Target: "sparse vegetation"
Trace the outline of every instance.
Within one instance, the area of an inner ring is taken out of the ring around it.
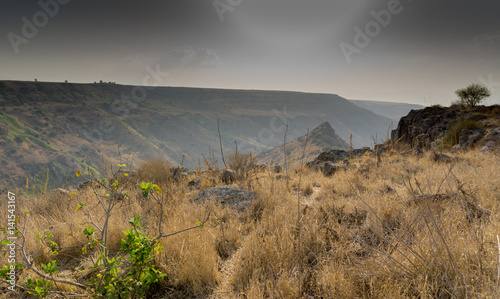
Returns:
[[[352,160],[347,170],[326,178],[319,172],[304,170],[302,174],[291,171],[290,190],[284,180],[278,181],[267,171],[248,178],[259,198],[246,211],[238,212],[216,202],[201,205],[188,201],[194,194],[185,186],[186,182],[171,180],[166,176],[168,165],[159,160],[145,163],[140,167],[142,175],[158,181],[150,184],[136,177],[136,183],[123,187],[111,180],[94,182],[102,186],[80,191],[73,196],[47,194],[20,200],[18,211],[29,210],[29,215],[20,217],[19,224],[25,238],[22,244],[33,267],[45,277],[36,276],[27,264],[16,270],[18,285],[38,291],[40,296],[60,294],[110,297],[113,293],[123,297],[148,297],[154,295],[175,298],[297,298],[301,297],[332,298],[495,298],[500,291],[497,235],[499,231],[500,199],[497,189],[500,160],[495,155],[478,157],[470,153],[460,154],[450,163],[436,163],[429,158],[403,157],[391,152],[385,152],[377,166],[375,157],[367,155]],[[89,218],[90,211],[96,224],[106,222],[108,212],[99,208],[100,201],[113,198],[114,211],[107,221],[107,259],[103,259],[102,235]],[[305,197],[301,201],[301,242],[297,241],[297,189],[300,174]],[[200,175],[204,181],[217,173],[208,171],[208,165],[204,172],[190,173],[188,180]],[[168,235],[189,227],[202,227],[187,232],[153,240],[160,235]],[[362,173],[357,170],[361,165],[371,163],[376,165]],[[26,290],[18,288],[11,296],[24,296]],[[116,192],[127,192],[126,197],[115,197]],[[6,224],[6,214],[1,214],[0,221]],[[211,184],[222,184],[216,176]],[[0,257],[1,264],[6,264],[5,257]],[[208,210],[211,216],[205,221]]]
[[[449,124],[447,128],[447,132],[443,139],[443,146],[448,149],[459,143],[460,139],[460,134],[462,130],[473,130],[480,129],[484,127],[481,123],[471,120],[457,119],[456,121]]]
[[[227,164],[228,168],[233,170],[237,172],[239,174],[238,175],[242,176],[251,169],[251,167],[255,165],[256,159],[256,157],[249,152],[234,152],[227,155]]]

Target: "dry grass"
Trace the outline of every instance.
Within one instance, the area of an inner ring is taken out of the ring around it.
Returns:
[[[500,230],[500,160],[495,155],[476,157],[472,153],[455,155],[452,163],[435,163],[425,153],[423,158],[401,157],[394,153],[385,153],[377,167],[375,157],[366,156],[352,162],[347,171],[340,171],[327,178],[319,172],[305,170],[302,177],[302,190],[297,190],[299,174],[291,172],[290,190],[284,180],[277,180],[271,172],[258,173],[234,185],[252,189],[259,197],[248,210],[239,213],[216,203],[197,205],[188,201],[197,192],[185,188],[185,182],[174,182],[165,177],[164,169],[158,161],[145,164],[138,171],[140,176],[153,180],[162,186],[168,203],[164,207],[164,234],[192,226],[210,210],[211,216],[205,228],[193,230],[161,240],[164,249],[154,262],[168,276],[153,289],[159,297],[172,298],[475,298],[496,298],[500,292],[497,236]],[[60,246],[71,246],[77,242],[66,234],[72,228],[78,238],[83,239],[82,230],[88,219],[75,209],[78,203],[95,204],[95,195],[89,190],[72,197],[47,195],[42,198],[26,200],[17,210],[31,210],[27,225],[27,252],[35,252],[39,244],[34,236],[37,231],[51,230]],[[116,254],[128,220],[140,214],[148,236],[155,236],[159,218],[158,207],[154,202],[141,199],[138,190],[130,190],[130,206],[120,210],[112,216],[110,250]],[[84,283],[92,273],[88,270],[93,254],[82,255],[80,247],[62,250],[56,258],[61,268],[60,277]],[[297,257],[297,193],[308,196],[302,201],[301,254]],[[219,179],[200,172],[204,187],[220,185]],[[357,170],[362,164],[375,163],[368,170],[361,172]],[[22,282],[33,274],[23,271],[17,281]],[[55,257],[39,255],[36,262],[44,262]],[[147,172],[150,165],[157,165],[152,172]],[[4,224],[6,213],[1,213],[0,219]],[[0,263],[5,264],[5,258],[0,256]]]

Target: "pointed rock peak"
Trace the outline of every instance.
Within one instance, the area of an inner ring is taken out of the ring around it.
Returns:
[[[335,133],[335,131],[332,126],[331,126],[329,122],[326,121],[324,122],[314,129],[313,128],[312,132],[317,131],[333,131],[331,132]]]

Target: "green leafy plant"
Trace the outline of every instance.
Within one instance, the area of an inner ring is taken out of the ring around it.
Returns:
[[[25,282],[27,286],[28,287],[32,289],[32,291],[28,291],[28,293],[36,296],[40,298],[48,297],[49,293],[49,288],[53,286],[54,282],[52,281],[48,281],[44,279],[38,279],[40,278],[34,279],[30,278]]]
[[[122,239],[120,250],[127,253],[128,257],[126,261],[124,255],[108,259],[106,265],[103,261],[104,257],[102,253],[93,268],[104,268],[105,270],[94,278],[94,285],[97,293],[108,298],[131,298],[144,296],[147,290],[151,284],[161,281],[166,276],[153,266],[154,252],[159,253],[162,251],[161,244],[149,239],[141,230],[140,217],[135,217],[128,222],[132,227],[130,230],[124,231],[125,239]]]
[[[81,172],[77,171],[76,176],[85,179],[92,188],[97,201],[95,205],[89,206],[85,203],[78,203],[76,210],[81,212],[89,219],[82,230],[84,238],[80,239],[74,235],[72,230],[67,234],[79,243],[68,247],[62,246],[54,241],[54,235],[50,229],[35,233],[39,241],[38,256],[34,257],[26,251],[27,227],[29,212],[24,212],[24,221],[15,220],[16,226],[14,233],[5,227],[0,227],[0,231],[6,238],[14,234],[20,239],[16,244],[22,255],[26,269],[35,273],[38,277],[26,279],[25,286],[29,293],[38,297],[45,297],[50,294],[67,295],[79,295],[60,289],[59,284],[75,286],[83,290],[93,291],[96,297],[117,298],[130,298],[145,297],[150,286],[161,281],[165,276],[154,264],[154,257],[162,252],[162,247],[159,240],[189,230],[203,227],[210,217],[208,212],[204,221],[199,221],[193,226],[168,234],[162,233],[162,226],[164,206],[167,202],[169,191],[164,194],[161,186],[150,182],[143,182],[140,186],[143,197],[158,205],[159,219],[157,234],[152,238],[147,237],[141,225],[140,217],[135,217],[129,221],[131,229],[125,231],[119,250],[111,255],[108,248],[110,218],[119,210],[128,206],[132,203],[124,186],[117,178],[117,174],[125,164],[118,164],[119,170],[114,173],[111,167],[103,171],[106,177],[97,178],[89,168],[89,177],[84,176]],[[56,260],[41,265],[42,270],[35,266],[36,260],[39,256],[49,257],[45,254],[56,255],[62,250],[80,245],[84,256],[90,248],[99,256],[94,262],[92,269],[96,270],[95,275],[89,277],[90,284],[83,284],[72,281],[57,279],[59,272]],[[9,274],[9,269],[4,268],[0,270],[0,276]],[[0,240],[0,248],[11,243],[6,240]],[[98,207],[103,210],[97,212]]]
[[[30,278],[25,282],[28,287],[33,289],[27,292],[41,298],[49,296],[49,289],[56,283],[52,280],[48,280],[43,278],[39,278],[35,279]],[[55,274],[59,273],[57,264],[56,260],[54,260],[46,264],[41,264],[44,273],[49,275],[50,279]]]

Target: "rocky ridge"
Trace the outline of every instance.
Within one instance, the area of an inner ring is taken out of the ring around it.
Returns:
[[[469,150],[478,147],[484,146],[490,142],[489,145],[500,146],[500,105],[486,106],[469,107],[455,106],[449,107],[433,106],[418,110],[411,110],[407,116],[401,118],[397,128],[391,132],[391,138],[393,143],[400,143],[407,144],[414,148],[438,150],[443,148],[443,146],[454,146],[453,150]]]

